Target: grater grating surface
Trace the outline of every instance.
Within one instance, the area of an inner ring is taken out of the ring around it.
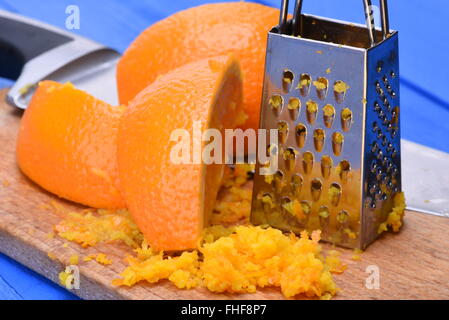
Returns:
[[[347,247],[364,248],[377,238],[379,226],[387,217],[392,208],[394,195],[401,190],[400,173],[399,94],[398,32],[388,30],[387,4],[385,0],[381,1],[383,33],[374,29],[372,20],[371,1],[365,0],[364,4],[368,12],[367,27],[324,18],[301,14],[302,0],[296,3],[294,18],[288,22],[284,13],[289,1],[283,1],[280,24],[269,32],[268,38],[263,95],[260,124],[261,129],[278,129],[278,145],[265,144],[267,148],[278,156],[278,171],[272,175],[259,175],[260,162],[256,165],[251,219],[254,224],[267,224],[285,231],[300,232],[305,229],[311,230],[322,229],[322,239]],[[377,44],[378,37],[384,38]]]

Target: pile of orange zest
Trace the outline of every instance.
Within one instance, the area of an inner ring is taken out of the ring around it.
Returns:
[[[113,284],[130,286],[142,280],[153,283],[166,278],[180,288],[191,288],[199,286],[203,286],[213,292],[246,293],[256,292],[257,288],[272,287],[279,287],[284,295],[289,298],[301,294],[310,297],[319,297],[328,298],[336,293],[337,289],[330,272],[335,266],[329,267],[321,257],[320,232],[313,232],[310,238],[308,232],[303,232],[299,238],[293,234],[286,235],[276,229],[251,226],[238,226],[228,230],[222,226],[216,226],[211,230],[205,229],[205,239],[197,250],[190,252],[184,252],[179,256],[164,258],[164,253],[153,253],[149,247],[137,250],[138,256],[128,258],[129,267],[121,274],[122,279],[114,279]],[[218,236],[231,232],[229,235]]]
[[[66,212],[64,219],[58,224],[54,228],[58,235],[66,239],[80,244],[84,247],[93,246],[100,242],[108,242],[120,240],[132,247],[138,247],[142,241],[143,237],[127,210],[119,210],[115,211],[107,210],[97,210],[91,209],[80,213],[76,212]]]
[[[385,222],[384,222],[379,225],[378,232],[379,234],[385,231],[388,231],[389,226],[395,232],[399,232],[400,229],[403,223],[403,218],[405,214],[405,210],[406,206],[404,193],[400,192],[395,195],[393,199],[393,209],[389,214]]]

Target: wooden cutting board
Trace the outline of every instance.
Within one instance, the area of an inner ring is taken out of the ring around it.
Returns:
[[[61,218],[58,214],[42,208],[42,204],[47,204],[54,199],[66,207],[80,211],[82,207],[57,198],[39,187],[24,176],[17,167],[15,157],[15,145],[21,112],[5,105],[5,90],[0,93],[0,251],[58,284],[58,275],[69,263],[69,257],[75,253],[82,257],[88,254],[103,252],[114,261],[110,266],[103,266],[93,261],[80,263],[80,289],[72,291],[77,295],[86,299],[283,299],[278,289],[263,289],[254,294],[213,294],[205,289],[179,290],[166,280],[154,285],[143,283],[130,288],[116,287],[111,285],[111,280],[119,277],[119,273],[127,266],[122,259],[133,252],[130,248],[118,243],[99,245],[94,248],[84,249],[73,243],[68,243],[68,247],[63,247],[65,240],[58,237],[49,238],[48,235]],[[449,219],[407,211],[404,229],[398,234],[386,234],[367,249],[361,256],[361,261],[352,261],[352,250],[339,249],[348,268],[342,275],[336,275],[335,279],[340,290],[335,299],[449,299]],[[367,289],[364,282],[370,274],[366,272],[366,268],[373,265],[378,266],[380,274],[380,289]],[[323,244],[324,250],[331,249],[331,245]],[[49,258],[48,253],[55,255],[56,259]]]

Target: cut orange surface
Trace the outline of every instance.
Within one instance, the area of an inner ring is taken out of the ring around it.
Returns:
[[[177,13],[151,26],[142,33],[128,48],[118,64],[117,78],[120,102],[126,104],[143,89],[160,76],[175,68],[204,58],[227,54],[231,52],[235,53],[240,60],[244,78],[244,110],[249,117],[243,128],[258,128],[260,104],[261,100],[267,35],[268,31],[279,22],[279,10],[259,4],[244,2],[227,3],[209,4],[196,7]]]
[[[195,248],[203,228],[212,210],[223,175],[224,164],[183,163],[173,162],[172,149],[179,142],[170,140],[173,132],[178,129],[185,130],[192,136],[194,121],[201,121],[201,129],[214,128],[222,132],[226,128],[234,128],[237,124],[242,107],[242,82],[239,64],[234,56],[223,56],[201,60],[178,68],[160,77],[132,100],[122,118],[118,139],[118,162],[123,194],[129,210],[138,226],[153,249],[158,250],[181,250]],[[191,161],[194,155],[192,151],[188,155]],[[190,136],[189,142],[193,140]]]
[[[126,207],[119,191],[119,186],[116,156],[116,148],[119,120],[124,111],[124,107],[114,107],[96,99],[84,92],[73,87],[70,83],[62,84],[50,81],[45,81],[40,84],[22,118],[17,143],[17,159],[19,167],[31,179],[45,189],[63,198],[93,207],[100,208],[121,208]]]

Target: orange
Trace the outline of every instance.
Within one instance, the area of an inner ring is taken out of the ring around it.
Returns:
[[[93,207],[102,208],[121,208],[126,207],[119,191],[119,186],[116,156],[116,146],[119,121],[124,109],[123,107],[114,107],[96,99],[84,92],[74,88],[71,83],[61,84],[50,81],[45,81],[40,84],[22,118],[17,143],[17,159],[19,167],[31,179],[45,189],[63,198]]]
[[[122,118],[118,138],[118,165],[123,194],[129,210],[138,226],[153,249],[158,250],[181,250],[195,248],[203,228],[212,210],[224,172],[224,164],[184,163],[174,162],[171,155],[180,138],[173,139],[172,134],[178,129],[184,130],[191,136],[186,139],[192,147],[194,121],[200,121],[200,129],[214,128],[222,132],[227,128],[234,128],[238,123],[242,107],[242,82],[239,64],[233,55],[205,59],[180,67],[160,77],[135,97],[130,103]],[[194,152],[186,152],[188,160],[193,160]]]
[[[137,94],[161,75],[175,68],[204,58],[227,54],[233,51],[240,60],[244,77],[244,109],[249,117],[243,128],[258,128],[260,104],[261,100],[267,35],[268,31],[279,22],[279,10],[259,4],[244,2],[232,2],[229,3],[208,4],[181,11],[151,26],[138,36],[126,51],[118,64],[117,79],[120,100],[121,104],[126,104]]]

